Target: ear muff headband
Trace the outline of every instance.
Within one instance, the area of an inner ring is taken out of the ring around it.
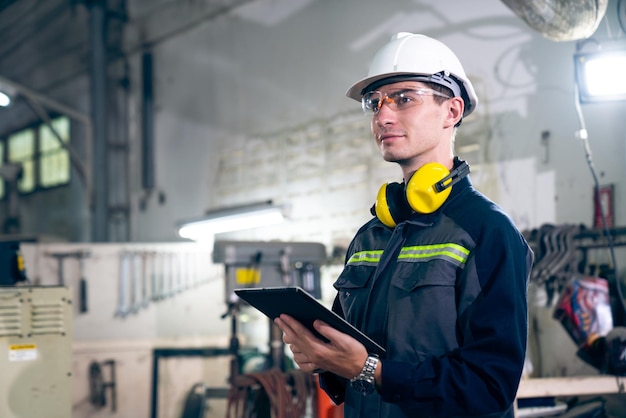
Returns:
[[[373,212],[384,225],[393,228],[400,222],[408,218],[413,211],[424,214],[432,213],[443,205],[451,192],[451,187],[469,174],[469,166],[466,162],[462,161],[452,172],[439,163],[427,163],[414,173],[407,183],[406,188],[400,183],[386,183],[379,190]]]
[[[469,174],[470,170],[469,165],[465,161],[461,161],[461,163],[449,173],[449,174],[434,185],[434,186],[438,193],[442,191],[446,188],[452,187],[453,185],[457,183]]]

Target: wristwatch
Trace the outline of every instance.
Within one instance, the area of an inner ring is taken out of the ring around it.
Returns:
[[[370,354],[367,358],[364,365],[363,369],[361,371],[356,377],[352,378],[350,382],[353,388],[354,389],[364,395],[367,395],[373,393],[375,389],[375,376],[374,378],[375,371],[379,362],[378,356],[374,354]]]

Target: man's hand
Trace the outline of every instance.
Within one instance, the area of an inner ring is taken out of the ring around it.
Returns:
[[[315,321],[313,325],[317,331],[330,342],[326,342],[317,337],[299,322],[289,315],[282,314],[273,321],[283,332],[283,341],[292,351],[294,360],[302,371],[312,373],[323,371],[328,371],[348,379],[355,377],[361,372],[368,354],[364,346],[354,338],[335,329],[320,320]]]

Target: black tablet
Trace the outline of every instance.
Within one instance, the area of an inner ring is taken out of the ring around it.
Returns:
[[[384,348],[332,311],[322,304],[310,294],[300,287],[267,287],[263,288],[250,288],[234,289],[235,294],[273,320],[281,314],[288,314],[311,330],[315,335],[325,340],[313,327],[313,321],[319,319],[340,331],[352,336],[363,344],[369,352],[384,357],[386,352]]]

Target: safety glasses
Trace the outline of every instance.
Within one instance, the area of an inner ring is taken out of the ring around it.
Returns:
[[[450,96],[432,89],[421,88],[419,89],[401,89],[385,93],[378,91],[372,91],[365,93],[362,97],[362,109],[366,115],[373,115],[378,113],[383,104],[387,104],[392,111],[400,111],[411,107],[423,103],[423,97],[429,95],[443,97],[449,100]]]

